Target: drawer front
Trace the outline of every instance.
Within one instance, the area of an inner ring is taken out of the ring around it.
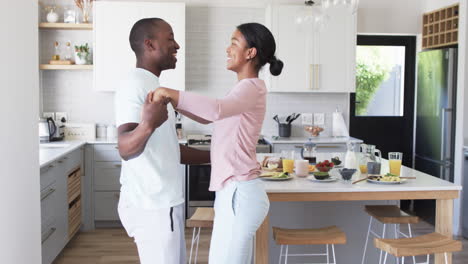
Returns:
[[[58,196],[57,185],[54,181],[54,183],[50,185],[41,191],[40,196],[41,194],[41,220],[43,227],[46,226],[52,221],[56,218],[57,207],[58,203]]]
[[[96,192],[94,197],[95,201],[95,220],[100,221],[114,221],[119,220],[118,210],[117,209],[120,196],[120,192]]]
[[[94,148],[94,160],[97,161],[121,161],[121,158],[119,154],[117,145],[95,145]]]
[[[52,262],[60,252],[62,248],[61,247],[61,241],[58,227],[56,222],[52,222],[43,229],[41,233],[42,251],[42,264],[48,264]]]
[[[82,167],[83,153],[82,149],[78,149],[68,154],[64,157],[65,161],[65,169],[66,174],[68,174],[77,169]]]
[[[95,162],[94,171],[94,191],[120,191],[120,182],[121,162]]]
[[[274,144],[273,147],[273,152],[276,153],[281,153],[281,151],[290,151],[294,150],[296,151],[300,151],[300,149],[296,148],[296,145],[299,146],[300,144]]]
[[[45,188],[53,183],[56,179],[57,175],[59,172],[58,163],[54,162],[41,169],[40,180],[40,187],[41,191],[45,189]]]

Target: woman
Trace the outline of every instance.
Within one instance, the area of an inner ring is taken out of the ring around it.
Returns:
[[[266,108],[266,95],[267,91],[264,81],[258,78],[259,71],[266,63],[270,63],[270,72],[277,77],[282,71],[283,63],[275,57],[276,44],[273,35],[265,26],[257,23],[246,23],[238,26],[232,35],[230,46],[226,50],[228,58],[227,63],[227,69],[237,73],[238,82],[223,99],[214,99],[187,92],[181,92],[165,88],[159,88],[154,92],[154,96],[161,96],[169,98],[172,104],[183,114],[203,124],[214,122],[211,151],[211,161],[212,167],[210,187],[210,191],[216,191],[216,197],[214,206],[215,216],[209,256],[209,263],[217,264],[224,263],[242,264],[250,263],[252,256],[252,248],[254,235],[268,213],[269,203],[267,196],[262,184],[258,178],[261,168],[256,158],[256,146],[264,119]]]

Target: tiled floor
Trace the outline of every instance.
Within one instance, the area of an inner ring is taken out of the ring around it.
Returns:
[[[76,236],[68,245],[55,262],[57,264],[108,264],[112,263],[119,264],[133,264],[139,263],[138,258],[137,251],[132,239],[127,236],[125,230],[121,229],[99,229],[94,231],[81,233]],[[204,229],[201,236],[198,260],[198,264],[207,264],[209,244],[211,230]],[[468,240],[462,239],[465,250],[454,254],[453,260],[453,264],[468,264]],[[421,223],[413,227],[415,234],[418,235],[429,233],[433,231],[433,227],[426,223]],[[189,255],[192,230],[186,229],[187,251]],[[424,257],[417,259],[423,261]],[[411,261],[406,263],[413,263]]]

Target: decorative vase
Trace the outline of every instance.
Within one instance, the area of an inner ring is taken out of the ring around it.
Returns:
[[[47,21],[47,22],[52,23],[56,23],[58,21],[59,17],[57,13],[55,12],[55,8],[50,8],[50,9],[46,17]]]
[[[75,63],[78,65],[83,65],[88,64],[88,61],[89,53],[81,52],[75,52]]]

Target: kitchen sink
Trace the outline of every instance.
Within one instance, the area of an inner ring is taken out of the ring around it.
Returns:
[[[65,148],[70,146],[70,144],[64,143],[41,143],[40,146],[40,148],[47,148],[54,149]]]

